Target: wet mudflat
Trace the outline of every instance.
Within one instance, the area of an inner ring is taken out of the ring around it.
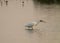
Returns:
[[[4,3],[4,1],[2,6],[0,6],[0,43],[60,43],[60,6],[58,5],[43,5],[37,4],[39,5],[35,4],[32,0],[21,0],[23,1],[19,0],[9,0],[8,3],[7,7]],[[35,30],[25,30],[24,24],[30,21],[37,20],[38,20],[41,19],[47,22],[45,23],[41,23],[35,28],[33,29]]]

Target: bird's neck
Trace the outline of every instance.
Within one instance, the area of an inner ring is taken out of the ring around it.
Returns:
[[[41,22],[37,21],[36,26]]]

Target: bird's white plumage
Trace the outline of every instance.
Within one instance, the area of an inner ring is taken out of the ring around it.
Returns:
[[[26,24],[25,25],[26,28],[27,26],[29,30],[29,28],[33,29],[33,26],[37,26],[39,24],[40,20],[38,21],[29,22]]]
[[[37,25],[37,22],[32,22],[33,25]]]

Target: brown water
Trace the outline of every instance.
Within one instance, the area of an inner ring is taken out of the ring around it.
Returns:
[[[60,6],[58,5],[49,5],[51,6],[47,5],[41,5],[33,4],[35,3],[31,0],[23,0],[24,2],[24,6],[20,4],[22,3],[20,1],[22,0],[16,0],[18,1],[12,0],[10,0],[7,7],[6,6],[3,2],[3,6],[1,7],[0,5],[0,43],[60,43]],[[41,23],[35,28],[33,29],[35,30],[30,31],[32,30],[25,30],[24,24],[30,21],[37,20],[38,20],[41,19],[45,21],[47,23]]]

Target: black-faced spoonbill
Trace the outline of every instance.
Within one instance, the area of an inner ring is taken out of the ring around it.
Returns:
[[[36,21],[25,24],[25,28],[28,30],[33,30],[33,26],[37,26],[40,22],[45,22],[42,20],[38,20],[40,21]]]

